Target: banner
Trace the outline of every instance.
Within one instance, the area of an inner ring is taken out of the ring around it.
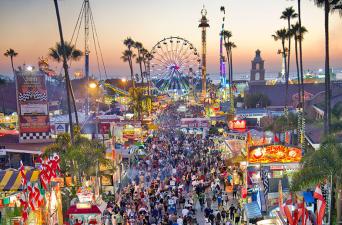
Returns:
[[[25,69],[23,70],[16,71],[16,78],[17,98],[19,122],[20,141],[25,143],[25,138],[27,139],[26,141],[33,143],[37,141],[40,142],[44,139],[49,139],[50,127],[48,105],[48,98],[46,85],[45,80],[45,76],[43,72],[37,71],[26,71]]]

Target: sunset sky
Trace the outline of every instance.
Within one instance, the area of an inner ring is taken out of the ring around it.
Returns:
[[[129,36],[143,43],[147,49],[151,49],[157,42],[165,37],[174,36],[180,36],[190,41],[200,50],[201,33],[198,27],[198,22],[201,16],[200,11],[204,4],[207,9],[210,27],[208,31],[207,45],[208,57],[208,72],[212,74],[219,74],[219,35],[222,18],[220,6],[225,6],[227,11],[226,28],[233,32],[233,40],[237,46],[234,52],[234,63],[235,71],[249,73],[251,60],[254,56],[256,48],[261,50],[267,72],[275,72],[281,69],[281,60],[276,51],[281,47],[281,42],[275,42],[271,36],[276,30],[287,26],[286,21],[279,19],[282,11],[287,7],[293,5],[296,10],[296,1],[278,0],[149,0],[90,0],[91,5],[108,74],[112,77],[121,77],[128,76],[129,72],[128,65],[121,61],[120,57],[124,48],[122,41]],[[49,47],[53,46],[59,39],[55,12],[53,0],[0,0],[0,27],[1,31],[0,46],[0,74],[10,74],[10,64],[8,59],[2,55],[9,47],[14,49],[20,54],[15,59],[15,65],[25,64],[37,65],[38,56],[47,56]],[[324,67],[324,11],[315,6],[313,1],[303,0],[302,6],[303,10],[302,22],[309,32],[305,37],[304,46],[304,69],[316,69]],[[330,21],[331,67],[342,67],[342,18],[337,14],[333,14]],[[82,0],[59,0],[65,40],[70,40],[73,29],[82,4]],[[95,55],[91,39],[91,74],[97,75],[97,69]],[[82,69],[83,59],[79,62],[72,64],[71,72]],[[77,47],[82,50],[84,45],[83,34],[77,43]],[[60,70],[60,65],[51,62],[53,68]],[[293,62],[292,70],[296,69]]]

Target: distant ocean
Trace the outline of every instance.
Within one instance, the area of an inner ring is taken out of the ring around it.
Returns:
[[[250,73],[234,73],[233,78],[233,80],[250,80]],[[279,74],[277,73],[266,73],[265,76],[265,80],[273,80],[278,78],[279,76]],[[220,82],[220,75],[218,74],[209,74],[208,77],[210,79],[216,84]],[[290,74],[290,79],[297,79],[297,75],[295,74]]]
[[[244,73],[234,73],[233,78],[233,80],[250,80],[250,73],[248,72]],[[265,73],[265,74],[265,80],[274,80],[278,78],[279,77],[279,73],[273,72]],[[214,82],[212,83],[218,84],[220,81],[220,75],[218,74],[209,74],[208,77],[210,79]],[[334,72],[336,75],[336,79],[338,80],[342,80],[342,69],[335,69]],[[295,73],[290,73],[289,77],[291,80],[295,79],[296,81],[297,77],[297,74]],[[313,71],[314,73],[318,73],[318,71]],[[307,71],[303,72],[306,73]]]

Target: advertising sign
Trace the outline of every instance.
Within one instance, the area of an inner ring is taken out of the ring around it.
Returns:
[[[248,161],[251,163],[297,163],[301,161],[302,155],[301,149],[294,147],[289,147],[281,145],[268,145],[270,146],[266,146],[254,147],[250,148],[248,154]]]
[[[244,120],[231,120],[231,122],[230,120],[228,124],[229,128],[229,129],[234,130],[245,130],[246,128],[246,121]]]
[[[42,72],[36,71],[32,71],[20,70],[16,72],[16,82],[17,94],[18,110],[19,122],[20,142],[29,142],[33,143],[38,141],[39,142],[49,139],[50,125],[49,121],[48,108],[48,98],[46,85],[45,80],[45,76]]]
[[[209,128],[209,119],[203,118],[182,118],[181,121],[181,127],[184,128]]]
[[[99,123],[99,133],[102,134],[109,134],[110,130],[110,123]]]

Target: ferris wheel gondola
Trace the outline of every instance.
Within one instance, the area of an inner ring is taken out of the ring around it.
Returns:
[[[199,81],[200,58],[197,50],[192,43],[185,39],[180,37],[169,37],[160,41],[152,48],[151,53],[153,57],[151,61],[151,77],[154,84],[158,91],[162,93],[183,95],[188,93],[192,85],[196,85],[197,81]]]

